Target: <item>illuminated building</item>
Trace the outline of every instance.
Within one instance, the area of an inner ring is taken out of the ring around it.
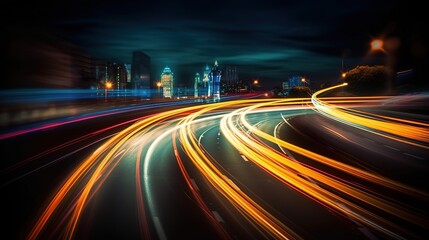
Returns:
[[[219,102],[220,100],[220,86],[221,74],[221,70],[219,70],[217,61],[215,61],[215,63],[209,75],[209,89],[211,84],[212,84],[213,92],[213,101],[215,102]]]
[[[131,64],[127,63],[129,64],[124,64],[127,72],[127,83],[130,83],[131,81]]]
[[[289,83],[287,80],[286,82],[282,82],[282,90],[289,90],[290,88],[289,87]]]
[[[208,65],[206,65],[206,66],[203,73],[203,82],[204,96],[210,97],[211,95],[211,86],[209,77],[210,71],[210,69]]]
[[[161,83],[163,95],[166,98],[172,98],[174,94],[174,84],[173,86],[174,79],[174,75],[170,68],[167,66],[166,66],[163,71],[161,75]]]
[[[134,90],[139,91],[140,96],[149,98],[151,97],[150,66],[150,57],[144,53],[140,51],[134,51],[132,56],[131,73],[131,82]]]
[[[196,73],[194,80],[194,96],[196,99],[199,95],[200,79],[200,74],[198,73]]]
[[[127,72],[126,68],[124,64],[114,63],[113,62],[114,70],[114,85],[119,95],[119,90],[124,90],[126,89],[127,81]]]
[[[309,86],[310,82],[310,80],[301,76],[295,76],[288,79],[289,86],[289,90],[290,89],[294,87],[301,86]]]

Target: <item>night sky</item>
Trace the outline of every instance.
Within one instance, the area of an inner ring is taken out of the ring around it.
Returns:
[[[55,41],[61,39],[74,44],[93,57],[127,63],[131,62],[132,50],[142,50],[151,57],[154,77],[158,78],[164,66],[170,66],[179,82],[189,83],[196,72],[201,72],[206,63],[212,65],[216,58],[220,65],[229,64],[238,66],[239,77],[245,81],[258,78],[261,84],[268,87],[279,86],[283,80],[295,75],[307,76],[317,88],[320,83],[336,81],[341,73],[341,60],[343,56],[345,70],[360,64],[376,63],[383,60],[383,56],[369,56],[369,43],[373,38],[381,37],[399,40],[399,50],[394,53],[399,56],[394,68],[399,71],[415,67],[417,56],[413,53],[413,49],[426,50],[421,44],[424,40],[421,35],[423,31],[416,23],[419,19],[411,14],[411,7],[400,1],[210,1],[69,1],[36,1],[27,3],[18,1],[4,1],[2,9],[2,30],[7,33],[5,49],[10,55],[17,39],[24,40],[31,45],[32,38],[38,41]]]

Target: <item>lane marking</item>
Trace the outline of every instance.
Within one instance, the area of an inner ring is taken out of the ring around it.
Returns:
[[[409,153],[403,153],[403,154],[417,159],[424,160],[424,158],[419,156],[414,155]]]
[[[400,151],[400,150],[391,146],[387,145],[382,145],[393,150]]]
[[[241,155],[241,156],[246,162],[249,161],[245,155]]]

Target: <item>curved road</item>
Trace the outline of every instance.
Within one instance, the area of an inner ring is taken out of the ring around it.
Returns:
[[[428,116],[402,112],[404,106],[385,97],[321,98],[317,92],[312,99],[254,99],[151,110],[134,110],[70,123],[1,140],[3,156],[9,156],[2,164],[2,184],[4,233],[17,239],[73,238],[82,239],[108,238],[113,239],[369,239],[391,238],[398,239],[424,239],[428,232],[429,224],[428,210],[429,192],[427,185],[429,146]]]

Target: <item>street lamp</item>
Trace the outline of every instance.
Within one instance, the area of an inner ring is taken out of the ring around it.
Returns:
[[[107,93],[108,89],[112,88],[112,83],[110,82],[106,82],[105,85],[105,101],[107,101]]]
[[[156,85],[158,89],[158,97],[161,97],[160,92],[160,88],[162,85],[162,84],[159,80],[156,84]]]
[[[256,91],[256,88],[259,83],[259,80],[255,79],[254,81],[253,79],[253,84],[252,85],[254,86],[250,86],[250,90]]]
[[[370,44],[372,52],[373,51],[380,51],[378,50],[384,51],[383,44],[384,46],[384,42],[380,39],[376,39],[372,40]]]

